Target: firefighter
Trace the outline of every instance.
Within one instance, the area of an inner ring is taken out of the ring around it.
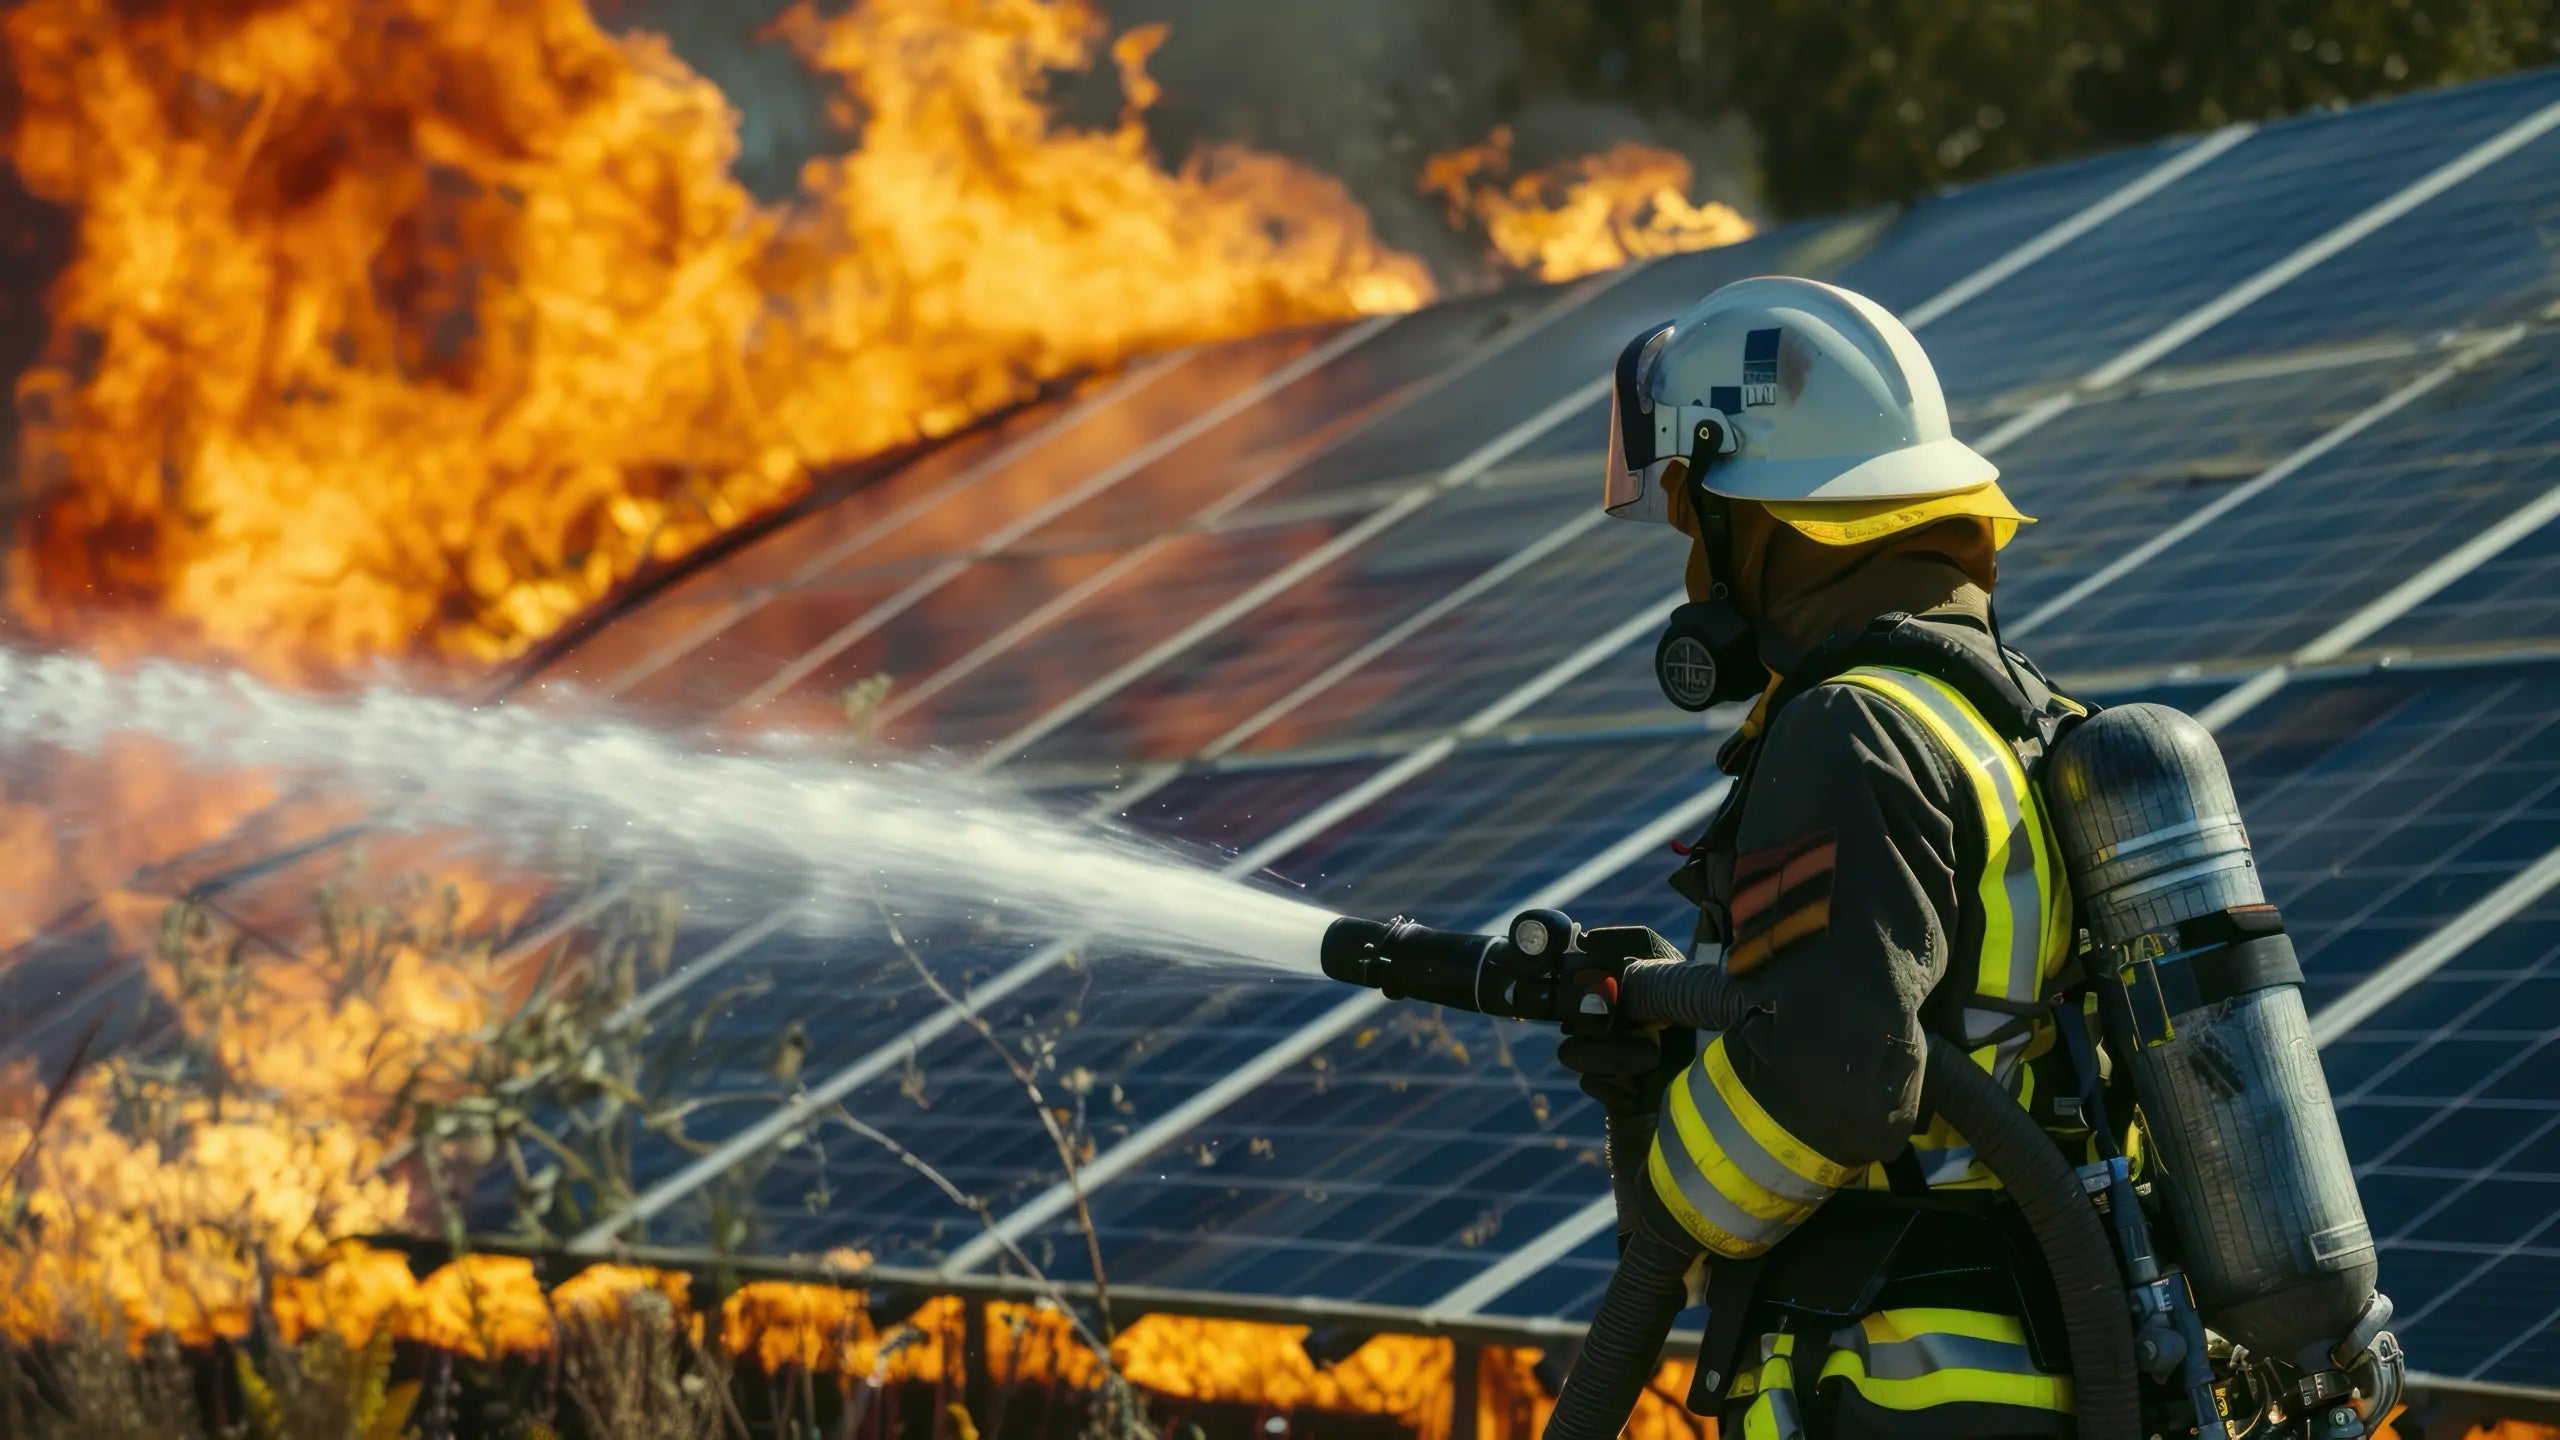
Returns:
[[[1951,680],[1969,667],[2002,675],[2034,708],[2069,709],[2027,661],[2000,645],[1991,606],[1998,552],[2023,523],[1990,462],[1954,438],[1934,370],[1907,328],[1867,298],[1800,278],[1759,278],[1730,285],[1629,345],[1619,363],[1606,501],[1612,515],[1671,525],[1689,538],[1686,594],[1656,653],[1665,694],[1686,708],[1753,702],[1719,758],[1733,788],[1673,882],[1699,909],[1693,955],[1723,964],[1751,1005],[1743,1021],[1697,1048],[1689,1037],[1627,1033],[1566,1040],[1560,1057],[1609,1113],[1621,1232],[1647,1217],[1676,1224],[1712,1258],[1697,1396],[1712,1397],[1728,1437],[2070,1435],[2071,1389],[2044,1268],[1961,1137],[1919,1110],[1924,1031],[1957,1040],[2080,1160],[2085,1143],[2051,1019],[2035,1002],[2070,958],[2070,897],[2051,827],[2012,743]]]

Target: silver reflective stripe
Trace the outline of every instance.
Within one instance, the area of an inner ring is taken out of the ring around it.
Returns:
[[[1729,1109],[1702,1062],[1686,1067],[1685,1078],[1690,1097],[1716,1145],[1745,1175],[1763,1189],[1789,1201],[1808,1205],[1820,1203],[1833,1193],[1833,1188],[1811,1181],[1793,1171],[1763,1147]],[[1667,1114],[1662,1123],[1670,1123]]]
[[[1764,1390],[1754,1404],[1766,1404],[1777,1440],[1804,1440],[1806,1433],[1796,1391],[1791,1387]]]
[[[1932,1187],[1960,1182],[1968,1177],[1975,1163],[1976,1153],[1970,1145],[1936,1149],[1915,1143],[1915,1150],[1926,1183]]]
[[[2013,1023],[2016,1018],[2004,1012],[1968,1007],[1961,1013],[1966,1044],[1977,1047],[2005,1027]]]
[[[1743,1433],[1729,1440],[1743,1440],[1758,1433],[1751,1423],[1751,1411],[1765,1412],[1774,1440],[1804,1440],[1806,1433],[1792,1372],[1797,1356],[1784,1357],[1790,1374],[1786,1384],[1772,1384],[1771,1370],[1779,1358],[1780,1334],[1764,1332],[1759,1339],[1759,1364],[1754,1368],[1752,1378],[1758,1389],[1746,1410]]]
[[[2034,1376],[2044,1374],[2034,1364],[2030,1350],[2023,1344],[1950,1334],[1925,1333],[1894,1342],[1871,1343],[1860,1326],[1853,1325],[1834,1332],[1831,1339],[1832,1350],[1853,1352],[1860,1355],[1867,1377],[1880,1380],[1914,1380],[1947,1370],[1966,1370]]]
[[[1655,1144],[1662,1149],[1666,1166],[1682,1196],[1695,1211],[1708,1222],[1756,1252],[1776,1243],[1800,1224],[1803,1216],[1766,1220],[1741,1210],[1710,1183],[1696,1164],[1686,1156],[1667,1120],[1657,1130]]]

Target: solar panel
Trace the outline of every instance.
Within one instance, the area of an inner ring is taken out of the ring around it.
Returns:
[[[938,495],[964,490],[1015,446],[1032,443],[1059,427],[1080,426],[1084,410],[1116,404],[1119,398],[1162,376],[1149,366],[1100,387],[1094,395],[1039,404],[933,450],[715,563],[695,567],[657,595],[619,615],[544,673],[592,689],[611,689],[622,677],[684,662],[696,646],[736,619],[756,596],[785,589],[820,570],[862,560],[873,543],[934,503]]]
[[[2314,1009],[2447,921],[2560,842],[2560,665],[2544,664],[2383,671],[2296,682],[2225,730],[2221,736],[2268,892],[2283,906],[2309,981],[2307,999]]]
[[[1125,577],[1095,594],[994,663],[957,682],[900,723],[895,733],[967,751],[992,743],[1157,646],[1192,620],[1231,602],[1251,584],[1309,556],[1363,522],[1373,511],[1365,508],[1247,529],[1176,535],[1157,547]],[[856,675],[864,662],[851,660],[819,670],[800,688],[799,695],[812,703]]]
[[[2560,1121],[2560,906],[2546,901],[2493,932],[2328,1050],[2325,1059],[2384,1264],[2383,1282],[2400,1302],[2399,1333],[2431,1372],[2511,1383],[2547,1383],[2560,1350]]]
[[[2374,646],[2383,649],[2490,648],[2560,638],[2560,523],[2545,523],[2498,556],[2484,562],[2375,637]],[[2545,440],[2541,455],[2516,455],[2508,471],[2554,473],[2554,446]]]
[[[1309,462],[1321,446],[1340,443],[1440,382],[1472,353],[1559,299],[1554,290],[1532,288],[1464,299],[1403,316],[1333,361],[1042,526],[1025,540],[1036,548],[1079,541],[1156,535],[1282,468]]]
[[[1922,198],[1909,205],[1876,240],[1873,248],[1850,260],[1833,279],[1902,315],[1973,275],[1991,258],[2001,256],[2098,203],[2201,141],[2192,136],[2011,174]]]
[[[2069,376],[2101,363],[2189,310],[2484,140],[2560,93],[2560,78],[2546,74],[2497,85],[2438,92],[2389,105],[2273,123],[2164,192],[2165,203],[2141,205],[1931,328],[1926,342],[1950,396],[1967,401]]]
[[[2211,330],[2171,355],[2170,364],[2208,363],[2244,354],[2352,342],[2380,336],[2425,337],[2448,329],[2501,327],[2535,314],[2560,296],[2560,271],[2551,264],[2552,236],[2560,230],[2560,194],[2553,193],[2550,176],[2560,172],[2560,130],[2531,142],[2369,241],[2351,247],[2255,306],[2246,324]],[[2547,75],[2506,83],[2546,104],[2560,93]]]
[[[1300,888],[1327,907],[1352,910],[1386,903],[1440,924],[1474,924],[1486,890],[1519,895],[1569,867],[1570,859],[1709,783],[1710,760],[1685,746],[1491,747],[1454,756],[1445,766],[1317,837],[1271,866],[1273,882]],[[1148,1119],[1341,1001],[1343,993],[1328,981],[1195,971],[1166,974],[1139,960],[1102,960],[1082,972],[1059,972],[1028,987],[994,1017],[1005,1034],[1044,1033],[1059,1071],[1089,1069],[1098,1095],[1118,1085],[1132,1123]],[[870,1092],[862,1113],[958,1179],[1012,1192],[1056,1179],[1059,1172],[1035,1126],[1027,1137],[1020,1086],[982,1042],[956,1035],[920,1057],[921,1070],[950,1103],[901,1123],[893,1082]],[[828,1157],[835,1189],[851,1185],[844,1167],[865,1167],[860,1213],[798,1221],[792,1207],[815,1183],[798,1159],[758,1190],[770,1221],[795,1225],[804,1243],[916,1243],[950,1209],[947,1197],[881,1156],[858,1152]],[[1274,771],[1201,782],[1281,787],[1290,781]],[[1125,1192],[1135,1203],[1144,1186],[1098,1191],[1097,1204]]]
[[[1530,682],[1640,611],[1650,611],[1677,582],[1689,542],[1668,527],[1609,521],[1418,633],[1293,710],[1246,743],[1246,750],[1267,750],[1433,730],[1461,723],[1493,697]],[[1589,489],[1579,484],[1554,487],[1588,510]],[[1596,475],[1601,457],[1591,453],[1578,458]]]
[[[1592,509],[1586,489],[1533,483],[1479,486],[1455,492],[1405,518],[1374,540],[1225,627],[1210,640],[1129,685],[1105,703],[1042,741],[1025,758],[1035,764],[1130,758],[1168,759],[1191,753],[1385,629],[1563,525],[1586,519]],[[1483,703],[1464,677],[1450,677],[1462,708]]]
[[[2056,672],[2177,661],[2203,663],[2282,655],[2312,640],[2353,610],[2549,489],[2550,459],[2538,453],[2555,433],[2554,402],[2560,395],[2560,338],[2536,335],[2439,389],[2075,607],[2069,619],[2035,638],[2039,661]],[[2312,427],[2353,408],[2395,378],[2388,366],[2354,376],[2329,371],[2262,385],[2251,398],[2309,415]],[[2151,524],[2177,511],[2174,491],[2154,502]]]

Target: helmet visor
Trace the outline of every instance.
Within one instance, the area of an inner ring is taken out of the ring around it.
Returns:
[[[1611,427],[1604,480],[1604,510],[1618,518],[1668,523],[1667,499],[1660,484],[1675,455],[1661,452],[1651,389],[1652,370],[1673,330],[1668,322],[1637,336],[1621,353],[1615,369],[1610,420]]]

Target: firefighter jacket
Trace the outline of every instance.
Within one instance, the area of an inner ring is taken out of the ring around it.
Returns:
[[[1713,1037],[1664,1093],[1646,1166],[1651,1190],[1684,1230],[1727,1263],[1767,1257],[1843,1190],[1945,1193],[1992,1187],[1963,1138],[1919,1108],[1925,1031],[1960,1039],[1984,1068],[2033,1108],[2040,1088],[2068,1089],[2040,1002],[2071,956],[2070,898],[2054,839],[2017,747],[1952,684],[1917,667],[1863,663],[1778,700],[1757,736],[1726,756],[1737,778],[1727,803],[1675,882],[1700,908],[1696,955],[1721,958],[1749,1006],[1741,1023]],[[1733,1433],[1787,1435],[1802,1421],[1793,1384],[1837,1380],[1835,1403],[1890,1414],[1962,1405],[1970,1425],[2013,1411],[2013,1421],[1974,1433],[2033,1433],[2068,1410],[2068,1380],[2038,1370],[2014,1305],[1985,1310],[1924,1304],[1754,1334],[1731,1390]],[[1998,665],[1995,641],[1976,615],[1955,608],[1901,621]],[[2029,668],[2017,674],[2031,704],[2059,704]]]

